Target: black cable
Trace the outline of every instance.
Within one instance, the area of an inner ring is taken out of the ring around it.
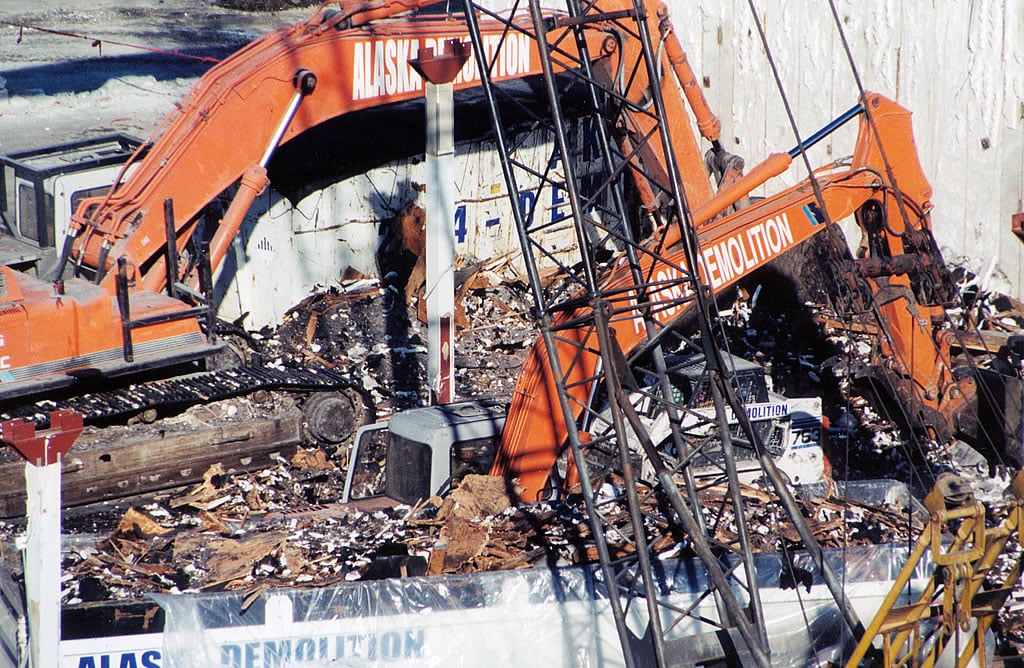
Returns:
[[[802,138],[779,72],[760,19],[752,0],[748,0],[749,7],[770,67],[771,67],[778,91],[798,147],[805,145]],[[811,185],[820,210],[824,216],[826,225],[833,224],[823,197],[822,191],[806,151],[800,151],[801,158],[808,173],[808,179]]]

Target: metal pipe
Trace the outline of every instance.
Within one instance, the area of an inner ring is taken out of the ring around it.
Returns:
[[[237,192],[211,241],[211,266],[215,268],[219,266],[238,230],[257,196],[262,193],[269,181],[265,170],[273,154],[296,114],[302,100],[316,89],[317,77],[308,70],[298,69],[293,78],[293,84],[296,89],[259,162],[251,166],[244,172]]]
[[[301,101],[315,90],[317,82],[316,75],[306,69],[299,69],[293,77],[293,84],[296,89],[283,116],[267,146],[263,155],[258,164],[262,167],[266,168],[272,155],[297,112]]]
[[[863,113],[865,109],[862,104],[857,104],[830,122],[796,146],[788,151],[788,155],[794,159],[809,149],[850,120]]]
[[[116,298],[121,322],[122,336],[123,357],[126,362],[134,361],[132,338],[132,323],[131,319],[129,289],[127,275],[127,259],[122,255],[117,261],[116,294]]]
[[[169,197],[164,200],[164,209],[166,244],[165,250],[167,270],[167,292],[170,297],[177,298],[177,285],[179,269],[177,247],[177,234],[174,222],[173,199]]]
[[[66,409],[50,412],[50,428],[37,434],[35,425],[27,420],[13,419],[0,423],[0,442],[15,450],[25,462],[26,520],[23,553],[25,598],[27,604],[29,665],[40,667],[61,665],[61,491],[62,461],[83,429],[83,415]]]

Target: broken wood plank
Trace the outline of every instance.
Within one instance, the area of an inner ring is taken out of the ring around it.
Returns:
[[[820,326],[836,330],[860,334],[877,335],[880,331],[878,326],[872,323],[868,323],[849,321],[841,321],[835,318],[821,315],[814,316],[814,321]]]
[[[100,440],[90,441],[90,435],[83,435],[67,455],[62,483],[62,502],[65,507],[129,496],[198,482],[209,467],[220,462],[226,470],[251,471],[273,465],[280,456],[291,456],[302,439],[301,412],[296,408],[270,418],[227,423],[208,428],[178,432],[164,432],[111,439],[100,432]],[[10,483],[0,492],[0,517],[7,518],[23,515],[25,511],[24,462],[0,463],[0,475]]]

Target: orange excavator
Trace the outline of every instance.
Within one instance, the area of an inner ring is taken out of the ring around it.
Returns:
[[[879,95],[861,92],[859,104],[785,154],[772,156],[746,176],[720,144],[718,125],[703,99],[662,5],[639,2],[568,3],[578,14],[544,18],[532,1],[529,31],[540,48],[548,108],[538,123],[552,134],[558,161],[549,180],[565,193],[557,200],[571,215],[543,217],[531,205],[516,221],[541,334],[521,369],[508,411],[480,402],[417,409],[392,417],[383,470],[384,494],[415,504],[481,464],[500,431],[491,472],[524,501],[557,500],[558,513],[585,510],[594,547],[584,558],[598,562],[627,665],[706,665],[723,657],[697,641],[714,645],[722,627],[712,623],[686,638],[672,637],[694,613],[694,606],[659,606],[673,567],[652,559],[655,542],[698,556],[708,579],[691,587],[718,607],[718,618],[750,655],[725,662],[771,666],[776,638],[768,638],[758,586],[777,572],[758,573],[746,519],[751,510],[736,461],[739,447],[753,449],[762,481],[770,482],[816,573],[807,572],[808,592],[818,579],[830,590],[854,638],[865,636],[838,575],[829,565],[765,437],[754,429],[756,392],[719,347],[709,304],[759,268],[822,234],[843,305],[873,316],[879,334],[871,365],[905,411],[907,427],[944,442],[972,411],[974,387],[953,356],[946,308],[957,296],[929,230],[930,188],[916,159],[909,112]],[[575,172],[557,63],[584,80],[598,148],[609,177],[597,185]],[[861,123],[851,159],[809,172],[807,181],[752,203],[750,194],[777,175],[840,125],[856,118]],[[514,199],[529,168],[507,150],[502,110],[487,81],[483,81],[508,193]],[[381,442],[360,436],[351,455],[349,482],[379,490]],[[574,228],[576,252],[545,282],[538,267],[552,252],[538,232],[557,223]],[[852,216],[863,232],[862,250],[852,259],[835,223]],[[365,446],[371,445],[366,477],[354,477]],[[645,608],[649,622],[638,627],[625,617]],[[789,536],[771,541],[785,561]],[[705,159],[692,126],[712,145]],[[699,422],[709,402],[716,426]],[[589,32],[605,37],[598,51],[587,39]],[[639,224],[617,227],[639,208]],[[653,526],[667,527],[672,536],[654,536]],[[704,164],[722,176],[712,184]],[[480,38],[471,30],[474,51],[479,52]],[[562,39],[567,26],[575,39]]]
[[[668,124],[661,130],[647,114],[624,115],[618,122],[618,138],[644,208],[658,220],[669,220],[673,213],[662,209],[668,189],[665,165],[677,165],[696,234],[695,267],[691,266],[678,224],[664,224],[632,262],[623,254],[599,280],[612,341],[630,360],[641,356],[651,338],[648,323],[664,332],[694,319],[692,286],[685,278],[693,269],[714,298],[754,271],[815,236],[824,233],[834,277],[833,293],[861,312],[873,312],[882,332],[873,352],[872,369],[886,386],[882,395],[904,407],[905,426],[943,443],[955,434],[974,435],[976,402],[975,378],[961,370],[951,351],[955,340],[945,312],[958,295],[932,235],[929,217],[932,190],[918,162],[909,111],[880,95],[866,92],[860,103],[789,152],[772,155],[743,176],[742,161],[724,151],[719,140],[720,125],[706,103],[662,5],[652,5],[646,19],[664,70],[673,74],[660,79]],[[563,377],[556,378],[543,337],[537,340],[518,377],[492,473],[514,480],[523,500],[545,498],[556,459],[567,450],[566,420],[551,418],[562,414],[558,386],[563,386],[584,443],[590,440],[584,414],[592,403],[601,362],[598,327],[584,325],[590,304],[580,297],[578,306],[554,312],[550,326]],[[798,156],[853,118],[860,120],[856,142],[849,160],[816,169],[806,181],[750,204],[747,197],[771,178],[782,174]],[[637,44],[619,38],[617,55],[595,61],[595,75],[611,82],[625,69],[641,81],[631,88],[646,95],[642,69],[633,66]],[[852,216],[864,235],[857,258],[846,261],[846,243],[834,224]],[[721,176],[716,190],[711,184],[693,126],[712,146],[705,161]],[[671,156],[658,150],[662,145],[649,139],[655,131],[671,136]]]
[[[347,114],[423,99],[423,82],[408,60],[465,37],[465,24],[454,16],[438,15],[391,18],[433,3],[419,0],[376,0],[369,2],[325,2],[307,21],[267,34],[212,68],[153,133],[155,140],[144,159],[131,158],[109,194],[82,202],[72,219],[55,268],[42,278],[7,267],[0,268],[0,400],[19,399],[89,381],[202,359],[219,350],[209,284],[255,198],[270,184],[266,171],[276,151],[307,131]],[[521,80],[538,73],[537,58],[526,49],[503,60],[498,78]],[[470,63],[455,82],[458,89],[474,87],[478,78]],[[210,204],[225,196],[231,201],[221,217],[211,212]],[[488,43],[497,43],[501,24],[484,27]]]
[[[859,302],[873,294],[886,327],[875,351],[879,360],[885,360],[896,397],[907,405],[915,427],[928,429],[939,441],[948,440],[960,424],[967,422],[974,403],[974,380],[957,372],[950,350],[954,335],[946,328],[945,310],[956,294],[932,236],[928,217],[931,189],[920,168],[914,148],[909,112],[881,95],[871,94],[848,114],[860,118],[860,129],[852,158],[847,166],[832,166],[815,172],[816,185],[806,181],[727,215],[721,214],[768,178],[783,172],[794,156],[778,153],[715,194],[692,202],[700,246],[698,272],[716,294],[846,217],[854,215],[866,237],[865,252],[846,267],[847,294]],[[525,498],[536,498],[545,490],[548,477],[567,437],[562,423],[547,417],[556,413],[557,397],[543,342],[538,341],[524,365],[513,396],[494,473],[517,479]],[[636,347],[645,340],[641,310],[648,309],[658,323],[669,329],[688,317],[687,288],[678,282],[687,264],[677,228],[670,227],[655,242],[658,251],[642,257],[642,271],[652,286],[645,303],[638,302],[630,269],[622,264],[602,280],[605,292],[620,292],[609,323],[624,354],[637,354]],[[585,405],[593,389],[585,380],[594,376],[598,362],[596,334],[581,330],[576,340],[559,339],[558,354],[570,376],[566,383],[579,408]],[[581,314],[568,311],[556,317],[567,323]]]
[[[160,127],[146,157],[105,196],[84,201],[77,210],[54,271],[42,278],[7,267],[0,268],[0,400],[21,398],[96,380],[204,358],[219,349],[209,283],[254,199],[270,183],[266,171],[276,151],[312,129],[348,113],[422,98],[424,85],[407,60],[465,36],[464,20],[454,15],[403,15],[435,3],[418,0],[324,3],[307,21],[262,37],[209,71]],[[943,440],[956,430],[956,416],[973,401],[972,380],[956,376],[943,321],[944,307],[954,295],[929,227],[930,189],[917,160],[908,111],[879,95],[869,95],[834,125],[859,117],[860,130],[850,163],[816,171],[813,179],[741,208],[749,194],[786,168],[815,138],[786,154],[773,155],[744,176],[737,159],[721,149],[718,122],[707,106],[662,4],[650,3],[648,20],[668,75],[661,80],[672,139],[670,151],[639,139],[654,131],[644,114],[623,113],[617,120],[621,151],[633,157],[630,176],[648,215],[657,215],[669,165],[678,165],[699,238],[698,272],[714,294],[852,214],[865,234],[864,251],[842,278],[856,301],[871,294],[887,327],[877,349],[895,392],[921,425]],[[566,439],[543,341],[537,343],[519,376],[493,473],[517,479],[527,500],[539,497]],[[611,325],[624,354],[637,353],[643,311],[667,329],[687,317],[686,287],[675,280],[686,265],[677,227],[662,224],[645,244],[653,251],[639,269],[650,283],[643,296],[632,289],[633,279],[622,262],[600,279],[609,289],[621,288]],[[629,68],[638,40],[610,29],[581,44],[568,39],[572,18],[552,12],[543,20],[567,36],[560,48],[586,54],[596,77],[609,81],[646,76]],[[484,24],[482,46],[494,49],[492,79],[522,81],[540,74],[540,63],[529,40],[517,41],[504,23]],[[571,372],[577,415],[590,398],[598,348],[594,333],[580,328],[557,351]],[[712,144],[709,160],[722,172],[719,184],[711,181],[693,126]],[[471,59],[456,81],[456,91],[479,85],[480,77]],[[227,194],[231,203],[216,224],[206,224],[211,203]],[[633,6],[616,0],[600,3],[610,20]],[[566,310],[559,317],[565,324],[578,315]]]

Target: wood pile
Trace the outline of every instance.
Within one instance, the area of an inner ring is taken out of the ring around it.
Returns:
[[[596,551],[580,500],[514,506],[501,479],[471,475],[446,498],[430,498],[413,507],[403,506],[363,510],[326,501],[340,492],[340,471],[319,451],[300,450],[292,460],[261,472],[232,475],[213,467],[197,487],[124,511],[109,534],[71,548],[65,558],[64,596],[66,605],[101,600],[131,600],[149,592],[179,593],[239,590],[255,596],[269,588],[317,586],[351,580],[500,570],[596,562]],[[910,528],[904,510],[833,499],[803,500],[803,507],[818,540],[826,547],[906,541]],[[758,550],[775,551],[783,545],[798,549],[800,540],[772,495],[756,487],[745,487],[746,512]],[[655,536],[652,547],[665,557],[689,555],[686,537],[672,532],[661,518],[658,501],[645,489],[644,504]],[[709,488],[700,494],[706,517],[717,540],[727,544],[735,538],[731,512],[721,488]],[[607,534],[613,556],[624,557],[633,551],[624,505],[607,513],[613,527]]]

